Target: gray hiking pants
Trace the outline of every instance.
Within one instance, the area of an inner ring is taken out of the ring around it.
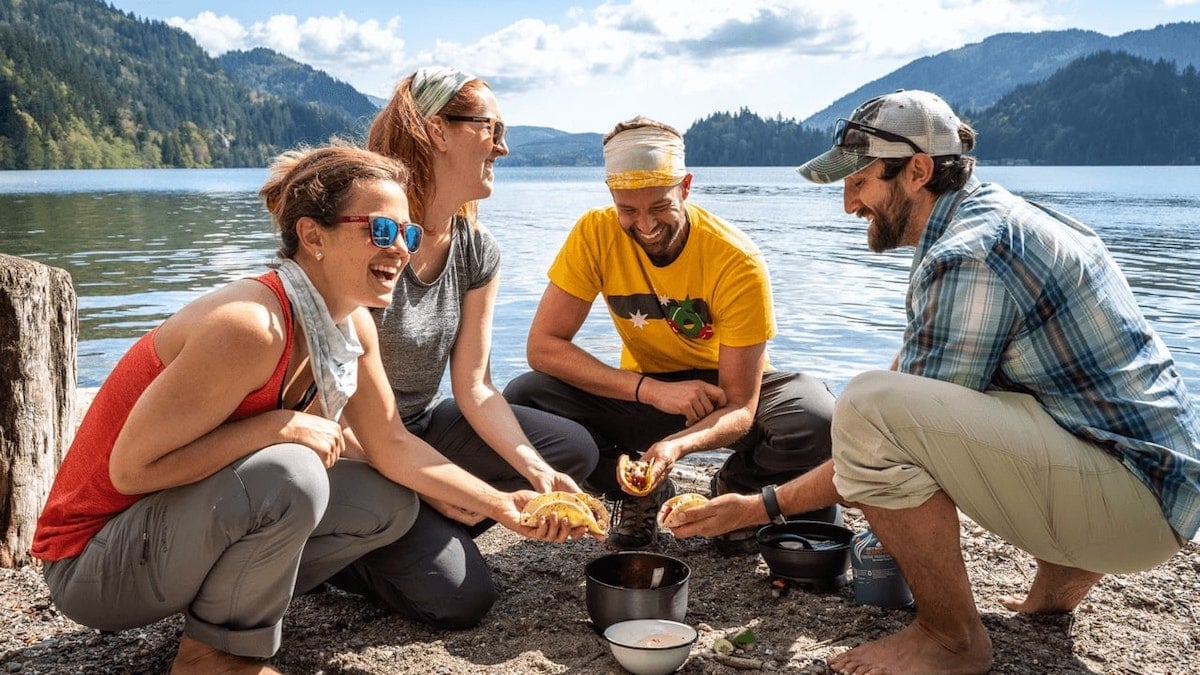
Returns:
[[[388,480],[364,463],[345,459],[327,471],[313,451],[299,444],[278,444],[256,452],[198,482],[149,494],[111,519],[76,557],[46,564],[44,574],[55,604],[64,614],[82,625],[112,631],[142,626],[183,611],[186,617],[184,632],[194,639],[234,655],[265,658],[273,655],[280,646],[282,617],[294,593],[304,593],[367,552],[400,538],[412,525],[419,509],[414,493]]]

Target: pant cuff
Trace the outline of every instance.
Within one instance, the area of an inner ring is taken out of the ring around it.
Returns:
[[[188,636],[225,652],[238,656],[256,658],[269,658],[277,652],[281,644],[282,621],[277,622],[273,625],[258,628],[239,630],[204,622],[188,611],[183,632]]]

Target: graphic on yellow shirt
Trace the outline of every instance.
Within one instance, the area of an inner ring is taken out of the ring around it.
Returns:
[[[711,316],[707,304],[703,300],[688,297],[681,301],[649,294],[638,294],[634,295],[611,296],[606,299],[614,315],[626,317],[638,328],[644,328],[648,320],[663,319],[674,333],[693,339],[704,340],[712,339],[714,333]]]

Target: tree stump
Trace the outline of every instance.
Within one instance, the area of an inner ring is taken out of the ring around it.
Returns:
[[[77,299],[68,272],[11,255],[0,254],[0,537],[0,566],[11,567],[31,563],[29,550],[37,520],[59,466],[74,433],[73,411],[76,388]]]

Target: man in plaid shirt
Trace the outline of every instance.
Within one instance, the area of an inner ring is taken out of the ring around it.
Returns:
[[[867,101],[836,127],[834,148],[797,169],[817,184],[844,180],[844,209],[868,221],[868,245],[876,251],[915,246],[906,304],[907,320],[903,343],[890,371],[864,373],[851,381],[838,399],[833,418],[833,458],[830,463],[777,489],[783,513],[802,512],[831,499],[857,505],[904,573],[917,604],[917,619],[903,631],[835,656],[828,664],[838,672],[865,672],[880,665],[892,672],[987,672],[993,648],[976,609],[960,548],[958,510],[1036,558],[1038,571],[1027,596],[1003,599],[1006,608],[1025,613],[1073,611],[1103,574],[1143,571],[1168,559],[1200,528],[1200,422],[1169,352],[1142,314],[1122,273],[1094,231],[1070,218],[973,177],[975,133],[939,97],[923,91],[900,91]],[[688,513],[689,525],[674,528],[677,535],[704,534],[763,518],[762,502],[728,497]]]

